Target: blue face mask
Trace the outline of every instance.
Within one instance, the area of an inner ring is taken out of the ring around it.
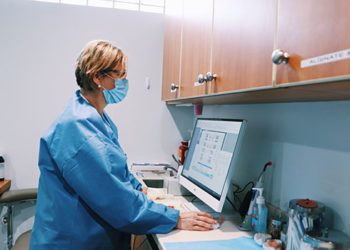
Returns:
[[[115,79],[115,88],[110,90],[103,90],[103,93],[107,104],[115,104],[120,102],[126,97],[128,90],[128,79]]]

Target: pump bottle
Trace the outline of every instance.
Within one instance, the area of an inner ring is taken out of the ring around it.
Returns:
[[[252,219],[252,226],[253,230],[257,233],[266,233],[267,229],[267,217],[268,213],[267,208],[265,204],[265,199],[262,195],[263,191],[263,188],[253,188],[254,191],[255,189],[258,193],[259,191],[259,196],[257,197],[256,202],[253,208]]]

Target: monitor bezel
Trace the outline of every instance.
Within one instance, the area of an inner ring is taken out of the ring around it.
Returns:
[[[181,168],[181,172],[179,178],[179,183],[197,197],[210,207],[217,212],[221,212],[224,204],[231,181],[234,169],[237,163],[239,152],[241,148],[242,139],[245,133],[247,121],[243,119],[237,119],[215,118],[197,118],[193,128],[193,132],[197,126],[198,120],[217,121],[242,122],[239,132],[235,149],[234,154],[231,160],[230,165],[225,181],[221,195],[219,199],[193,182],[185,176],[183,174],[183,167]],[[190,149],[193,142],[191,137],[191,141],[189,147]],[[188,158],[186,158],[184,165],[185,165]]]

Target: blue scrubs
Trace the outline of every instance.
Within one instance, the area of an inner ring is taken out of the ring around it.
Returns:
[[[81,95],[78,90],[66,107],[62,114],[40,141],[39,165],[40,171],[38,198],[34,224],[30,242],[30,250],[48,249],[52,250],[57,249],[61,250],[70,249],[78,250],[101,249],[130,249],[130,234],[143,234],[168,233],[176,226],[179,215],[179,211],[151,201],[140,191],[141,185],[127,169],[127,158],[118,141],[117,128],[107,115],[102,116]]]

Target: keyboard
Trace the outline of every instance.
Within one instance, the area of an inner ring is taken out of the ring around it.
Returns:
[[[175,195],[167,194],[167,190],[164,188],[148,188],[147,193],[147,197],[157,203],[160,203],[169,207],[174,208],[180,210],[180,212],[199,211],[199,209],[194,205],[190,202],[186,201],[186,199],[174,196]]]
[[[162,204],[171,208],[173,208],[178,210],[181,212],[199,211],[199,209],[194,205],[190,202],[186,201],[183,197],[182,199],[177,197],[171,196],[163,196],[161,199],[159,194],[156,199],[152,199],[154,202]],[[151,196],[155,197],[152,195],[151,195]]]
[[[189,202],[182,202],[180,205],[180,212],[186,212],[195,211],[199,211],[199,210],[196,206]]]

